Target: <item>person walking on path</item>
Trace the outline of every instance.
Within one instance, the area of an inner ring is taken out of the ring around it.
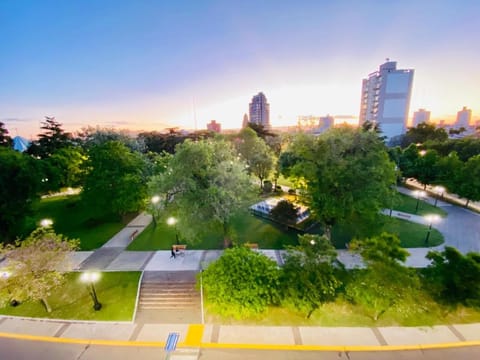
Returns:
[[[171,250],[171,254],[170,258],[172,258],[172,256],[175,260],[176,256],[176,247],[177,246],[173,245]]]

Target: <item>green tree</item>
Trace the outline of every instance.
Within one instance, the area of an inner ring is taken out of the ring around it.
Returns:
[[[26,218],[31,214],[32,206],[34,202],[38,197],[41,180],[43,176],[37,160],[32,157],[9,148],[0,147],[0,242],[13,240],[15,236],[20,234],[23,229]]]
[[[240,154],[247,164],[249,172],[259,178],[260,184],[260,188],[262,188],[264,179],[267,179],[273,169],[274,161],[273,153],[263,139],[259,138],[255,132],[249,126],[240,132],[239,139],[237,143],[237,148]]]
[[[454,248],[448,246],[442,251],[431,251],[427,254],[427,258],[433,262],[425,270],[425,281],[437,299],[449,302],[480,306],[480,253],[469,253],[464,255]]]
[[[146,151],[146,146],[143,138],[141,137],[136,138],[131,136],[129,132],[125,130],[119,130],[112,128],[103,128],[96,126],[98,127],[88,127],[83,129],[78,135],[77,141],[81,146],[87,150],[94,146],[98,146],[107,142],[116,141],[121,143],[132,151],[142,153]]]
[[[418,174],[417,169],[418,160],[420,156],[417,146],[414,144],[412,144],[405,149],[404,149],[402,153],[400,154],[399,159],[398,165],[402,173],[405,178],[416,178]]]
[[[3,147],[11,147],[13,143],[12,139],[9,135],[9,133],[7,129],[6,128],[4,123],[0,121],[0,146]]]
[[[4,287],[0,291],[5,296],[0,296],[0,300],[7,301],[15,300],[20,301],[30,300],[42,302],[47,312],[51,312],[51,308],[48,302],[48,298],[53,290],[62,284],[64,280],[64,276],[67,271],[71,271],[72,267],[70,262],[73,251],[77,249],[79,244],[78,240],[70,240],[54,233],[50,228],[39,228],[32,232],[24,241],[17,240],[15,245],[0,246],[0,254],[6,258],[7,266],[4,270],[9,274],[8,278],[4,279]]]
[[[275,207],[270,211],[271,218],[284,225],[288,228],[290,226],[295,225],[298,217],[299,207],[288,200],[284,199],[279,201]]]
[[[279,297],[279,282],[280,270],[275,262],[262,254],[243,247],[236,247],[231,249],[227,249],[221,257],[207,267],[203,274],[203,286],[207,301],[214,305],[216,311],[223,315],[241,318],[263,312],[267,306],[278,303]]]
[[[448,140],[448,133],[442,128],[438,128],[433,124],[424,123],[420,123],[415,127],[410,128],[404,136],[402,146],[403,148],[407,147],[411,144],[422,144],[428,141],[442,142]]]
[[[415,163],[417,179],[419,181],[424,185],[424,189],[426,189],[426,186],[436,182],[435,181],[438,179],[437,168],[437,164],[439,160],[439,156],[435,150],[428,150],[419,157]]]
[[[178,220],[178,228],[186,238],[191,241],[208,231],[214,231],[219,230],[223,234],[226,245],[230,244],[232,235],[230,226],[232,217],[240,211],[245,211],[248,203],[252,198],[252,187],[249,176],[245,171],[245,164],[238,159],[230,143],[220,140],[206,140],[195,142],[188,140],[177,146],[175,155],[170,159],[166,171],[152,178],[150,185],[150,192],[162,197],[162,206],[166,214],[175,214]]]
[[[125,215],[130,212],[137,212],[143,207],[147,192],[145,170],[145,160],[139,152],[134,152],[129,149],[122,143],[115,141],[108,141],[101,144],[92,146],[88,153],[88,159],[86,162],[88,173],[85,180],[85,185],[82,192],[83,201],[98,215],[111,214]]]
[[[436,183],[444,186],[449,192],[456,193],[459,185],[458,181],[459,179],[459,175],[463,166],[462,161],[458,157],[457,153],[454,151],[447,156],[441,157],[438,161],[436,165],[436,169],[437,177]]]
[[[30,154],[42,158],[48,157],[61,148],[71,145],[72,141],[71,134],[64,131],[62,127],[63,125],[56,121],[55,117],[47,117],[47,115],[42,123],[41,128],[44,131],[38,135],[38,139],[31,144],[27,151]]]
[[[366,265],[366,269],[355,270],[350,278],[345,290],[348,299],[358,306],[375,321],[388,310],[394,308],[401,309],[405,314],[418,311],[418,305],[416,301],[420,292],[420,280],[414,271],[401,265],[406,259],[408,252],[400,247],[400,240],[394,235],[383,233],[379,236],[363,240],[352,241],[350,248],[360,253]]]
[[[304,235],[299,237],[299,246],[288,247],[282,272],[281,280],[284,298],[287,302],[291,302],[296,308],[306,312],[306,317],[309,319],[313,312],[326,302],[334,300],[338,289],[342,284],[337,275],[334,267],[339,264],[336,259],[337,254],[334,248],[326,237],[315,235]]]
[[[290,163],[285,174],[294,177],[302,190],[302,199],[310,209],[311,215],[323,225],[325,235],[331,240],[331,228],[338,223],[343,223],[355,218],[366,223],[374,223],[378,218],[380,210],[389,206],[395,194],[394,185],[396,181],[395,163],[390,162],[385,146],[375,133],[358,130],[347,127],[342,127],[330,130],[316,138],[307,135],[303,135],[295,139],[288,150],[291,154],[288,159]]]
[[[465,206],[468,207],[470,201],[480,201],[480,154],[472,157],[465,163],[460,172],[457,179],[458,183],[457,194],[467,199]]]

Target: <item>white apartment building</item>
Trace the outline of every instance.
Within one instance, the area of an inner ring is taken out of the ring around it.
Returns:
[[[360,126],[364,121],[369,121],[380,126],[382,133],[386,138],[387,143],[390,138],[405,133],[409,110],[414,71],[413,69],[396,69],[397,63],[388,59],[384,64],[380,65],[379,70],[369,74],[368,78],[362,80],[362,87],[361,106],[359,119]]]
[[[464,106],[462,110],[458,111],[457,114],[456,121],[454,125],[457,128],[464,127],[465,129],[469,129],[470,123],[472,116],[472,110]]]
[[[430,120],[431,112],[421,108],[420,110],[414,112],[412,122],[412,127],[415,127],[422,123],[428,123]]]

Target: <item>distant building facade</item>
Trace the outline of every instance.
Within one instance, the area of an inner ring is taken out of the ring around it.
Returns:
[[[257,93],[259,94],[253,96],[251,103],[249,105],[249,122],[264,126],[266,128],[270,128],[270,108],[265,95],[261,92]]]
[[[469,128],[472,117],[472,110],[464,106],[462,110],[458,111],[457,114],[455,125],[456,128],[464,127],[465,129]]]
[[[246,128],[248,126],[249,120],[248,115],[245,113],[243,117],[242,126],[242,128]]]
[[[412,127],[417,127],[419,124],[424,123],[428,123],[430,120],[431,112],[424,109],[418,109],[420,110],[414,112],[412,122]]]
[[[380,65],[379,70],[369,74],[368,79],[363,79],[362,84],[361,106],[359,120],[360,125],[367,121],[380,125],[380,128],[387,141],[391,138],[405,133],[409,110],[414,71],[413,69],[397,69],[397,62],[387,60],[384,64]]]
[[[220,133],[221,131],[221,124],[216,122],[216,120],[211,120],[211,122],[207,124],[207,130],[214,132]]]

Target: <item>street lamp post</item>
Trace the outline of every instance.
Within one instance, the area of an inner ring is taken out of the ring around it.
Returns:
[[[100,273],[96,272],[86,272],[81,274],[81,281],[89,284],[88,291],[89,289],[89,293],[92,298],[94,304],[93,307],[95,311],[99,311],[102,307],[102,305],[98,300],[97,294],[95,288],[94,283],[99,280],[100,276]]]
[[[167,224],[171,226],[174,225],[175,229],[175,234],[176,242],[177,246],[179,244],[179,240],[177,226],[176,227],[177,219],[173,217],[169,217],[167,220]]]
[[[157,224],[157,213],[158,209],[157,205],[160,200],[160,196],[156,195],[151,198],[152,207],[153,207],[152,215],[154,226],[158,225]]]
[[[431,215],[426,215],[425,218],[429,225],[427,233],[425,239],[425,244],[428,248],[429,243],[429,239],[432,228],[432,224],[435,222],[439,221],[440,217],[441,216],[433,214]]]
[[[441,186],[436,186],[434,189],[434,190],[436,194],[434,206],[436,207],[437,205],[438,200],[441,195],[443,198],[443,193],[445,192],[445,188]]]
[[[418,211],[420,198],[425,196],[425,192],[423,191],[414,191],[413,193],[416,197],[417,199],[415,211],[415,215]]]

